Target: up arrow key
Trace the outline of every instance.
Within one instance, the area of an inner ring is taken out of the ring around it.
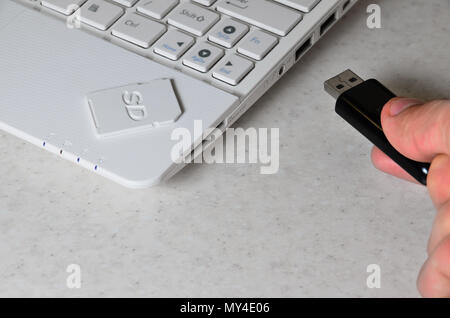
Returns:
[[[226,65],[227,66],[233,66],[232,62],[229,61]]]

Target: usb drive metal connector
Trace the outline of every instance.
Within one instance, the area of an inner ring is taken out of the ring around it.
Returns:
[[[325,82],[325,89],[327,93],[328,93],[336,99],[343,93],[348,90],[364,82],[360,77],[350,70],[347,70]]]
[[[350,70],[348,70],[326,81],[324,85],[326,91],[336,99],[336,112],[349,123],[412,176],[419,182],[426,186],[430,164],[414,161],[402,155],[390,144],[383,131],[381,121],[381,113],[384,106],[387,102],[397,96],[375,79],[364,80]]]

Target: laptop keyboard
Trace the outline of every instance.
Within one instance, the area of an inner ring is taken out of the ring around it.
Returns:
[[[151,50],[156,54],[171,61],[182,61],[183,65],[202,73],[211,72],[211,76],[232,86],[238,85],[254,68],[256,64],[264,59],[279,42],[280,38],[287,36],[294,27],[300,23],[304,15],[311,11],[322,0],[192,0],[188,2],[175,0],[42,0],[41,5],[66,16],[74,15],[76,21],[101,31],[110,32],[112,36],[141,48]],[[225,54],[227,50],[233,50],[233,54]]]

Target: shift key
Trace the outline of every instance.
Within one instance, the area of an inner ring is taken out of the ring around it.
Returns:
[[[176,27],[191,33],[198,36],[202,36],[221,18],[218,14],[212,11],[193,4],[188,2],[187,2],[180,5],[168,15],[168,23]]]
[[[223,13],[276,34],[280,36],[285,36],[302,20],[302,14],[293,10],[287,8],[275,3],[264,0],[221,0],[217,6],[217,10]]]

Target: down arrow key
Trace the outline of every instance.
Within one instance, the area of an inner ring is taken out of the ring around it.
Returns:
[[[232,55],[228,59],[224,61],[216,67],[213,71],[213,77],[231,85],[234,86],[238,85],[244,78],[254,67],[254,63],[249,60],[236,55]]]

